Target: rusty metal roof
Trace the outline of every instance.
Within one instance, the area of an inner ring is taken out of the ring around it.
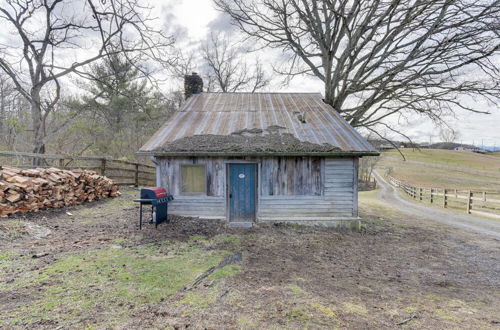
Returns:
[[[318,145],[330,145],[335,147],[336,152],[318,152],[322,154],[355,154],[359,155],[378,154],[377,150],[339,115],[333,108],[323,102],[321,94],[317,93],[200,93],[192,96],[187,101],[150,139],[140,150],[139,154],[161,155],[188,154],[229,154],[223,150],[206,152],[198,150],[185,150],[181,153],[169,148],[169,144],[187,137],[214,136],[223,136],[227,137],[238,132],[247,131],[264,131],[278,126],[280,134],[288,133],[302,142]],[[250,154],[247,149],[245,154]]]

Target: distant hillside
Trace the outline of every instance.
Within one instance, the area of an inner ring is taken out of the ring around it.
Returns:
[[[422,149],[418,150],[408,149],[401,149],[408,161],[404,162],[399,154],[396,150],[390,150],[383,153],[378,165],[393,168],[393,176],[405,181],[417,185],[432,187],[443,187],[453,189],[477,189],[500,190],[500,153],[481,154],[463,151],[457,151],[433,149]]]
[[[429,146],[432,149],[438,149],[453,150],[458,147],[468,148],[471,149],[476,148],[472,145],[464,144],[452,142],[437,142],[439,143],[435,143]]]

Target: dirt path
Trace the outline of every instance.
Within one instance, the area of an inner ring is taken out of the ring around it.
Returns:
[[[404,212],[406,212],[416,216],[421,217],[447,225],[482,234],[500,240],[500,223],[493,220],[488,220],[471,216],[454,214],[454,213],[443,210],[439,210],[429,207],[408,201],[401,197],[399,191],[393,187],[379,174],[374,172],[381,189],[378,194],[378,198],[388,203],[392,206]]]

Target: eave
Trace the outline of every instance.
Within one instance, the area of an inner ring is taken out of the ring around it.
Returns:
[[[367,151],[345,152],[340,151],[330,152],[255,152],[251,153],[225,152],[180,152],[158,151],[140,151],[136,153],[139,156],[169,157],[252,157],[289,156],[297,157],[310,156],[333,157],[352,157],[375,156],[379,156],[381,152],[375,151]]]

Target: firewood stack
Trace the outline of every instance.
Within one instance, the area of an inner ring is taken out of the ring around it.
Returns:
[[[48,208],[58,208],[71,205],[76,205],[106,198],[119,196],[118,186],[114,184],[112,180],[93,171],[85,170],[63,170],[55,168],[42,169],[42,168],[24,170],[10,167],[0,167],[0,217],[5,217],[12,214],[28,212],[37,212],[41,209]]]

